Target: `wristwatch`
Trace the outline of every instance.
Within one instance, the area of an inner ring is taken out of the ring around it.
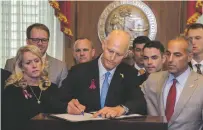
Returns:
[[[124,115],[126,115],[129,111],[129,110],[126,106],[122,105],[119,105],[124,108]]]

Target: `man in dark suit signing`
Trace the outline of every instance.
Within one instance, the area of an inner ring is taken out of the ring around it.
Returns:
[[[121,63],[122,59],[126,56],[130,44],[130,35],[124,31],[118,30],[113,30],[103,42],[102,45],[103,52],[100,57],[92,61],[74,66],[70,71],[66,79],[63,81],[61,89],[63,91],[59,94],[62,96],[62,100],[66,102],[68,101],[68,113],[73,114],[79,114],[84,111],[87,112],[98,111],[94,114],[94,118],[100,115],[107,118],[119,116],[129,113],[134,113],[145,114],[146,108],[146,103],[142,93],[138,85],[140,85],[140,79],[137,75],[137,70],[130,66],[124,63]]]
[[[11,74],[9,71],[2,69],[1,70],[1,88],[2,92],[5,86],[5,82]]]

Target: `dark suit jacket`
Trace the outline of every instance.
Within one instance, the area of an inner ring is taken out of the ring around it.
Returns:
[[[189,64],[188,62],[189,67],[193,69],[192,64],[190,61]]]
[[[144,74],[137,76],[140,78],[141,82],[141,85],[146,79],[147,81],[148,75],[147,73],[146,75],[146,71]],[[139,70],[135,68],[134,65],[135,64],[131,65],[131,67],[132,67],[137,71]]]
[[[66,79],[63,81],[60,94],[63,101],[68,102],[73,98],[78,99],[80,103],[86,106],[86,112],[101,110],[100,101],[99,75],[98,60],[98,59],[93,60],[93,61],[77,65],[72,67]],[[116,70],[112,78],[108,91],[106,99],[105,106],[112,107],[114,107],[118,105],[124,105],[129,108],[129,112],[132,113],[136,113],[145,114],[146,110],[146,103],[143,94],[140,89],[139,85],[141,84],[140,78],[138,78],[137,73],[137,71],[127,64],[121,63],[122,64],[118,65]],[[91,81],[94,80],[96,88],[94,89],[90,89]]]
[[[147,72],[146,74],[145,72],[144,74],[139,76],[139,77],[141,80],[141,84],[145,81],[147,80],[148,76]]]
[[[5,82],[11,74],[9,71],[2,69],[1,70],[1,90],[3,90],[5,86]]]

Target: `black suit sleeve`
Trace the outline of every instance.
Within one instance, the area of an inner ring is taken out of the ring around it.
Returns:
[[[68,104],[64,102],[64,103],[60,101],[59,97],[58,96],[58,91],[59,91],[58,87],[54,84],[52,83],[50,87],[43,93],[43,99],[45,104],[44,107],[45,110],[43,111],[46,113],[66,113],[67,105]]]
[[[125,75],[129,77],[124,78],[126,79],[125,84],[126,90],[125,94],[126,92],[126,97],[127,99],[125,104],[124,105],[129,108],[129,113],[136,113],[144,115],[147,113],[146,104],[146,102],[143,94],[140,87],[138,86],[141,84],[142,80],[138,75],[137,77],[137,71],[134,69],[129,69],[125,71],[128,71],[128,74]]]
[[[75,80],[77,80],[77,76],[76,75],[77,73],[75,71],[75,67],[72,67],[70,71],[69,72],[69,73],[65,79],[63,80],[62,85],[59,89],[59,97],[62,102],[66,102],[67,103],[72,99],[74,98],[74,88],[75,90],[74,85]]]

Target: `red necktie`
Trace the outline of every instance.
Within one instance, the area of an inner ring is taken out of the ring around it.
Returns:
[[[176,84],[177,80],[175,79],[173,79],[173,83],[169,91],[167,99],[165,112],[167,120],[169,121],[174,111],[175,104],[176,98]]]

